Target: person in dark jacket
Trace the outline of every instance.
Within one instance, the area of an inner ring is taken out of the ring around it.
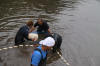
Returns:
[[[51,51],[56,52],[56,50],[60,49],[62,42],[62,36],[57,33],[51,33],[53,34],[46,35],[45,38],[48,37],[52,37],[55,41],[55,45],[53,46],[53,50]]]
[[[48,26],[47,22],[43,21],[40,17],[38,20],[34,25],[35,28],[38,27],[37,29],[37,33],[40,34],[46,34],[46,35],[50,33],[49,24]]]
[[[55,41],[55,45],[53,47],[53,52],[56,52],[56,50],[60,49],[62,42],[62,36],[57,33],[52,33],[52,37],[53,37]]]
[[[40,44],[34,51],[31,58],[31,66],[46,66],[46,61],[48,50],[49,50],[54,46],[55,42],[55,41],[52,37],[49,37],[45,38],[45,39],[40,41],[39,44]]]
[[[19,44],[24,42],[26,40],[24,39],[31,40],[28,38],[28,34],[32,31],[33,31],[34,26],[33,28],[33,22],[31,20],[27,22],[26,25],[22,26],[18,31],[15,37],[15,45],[19,45]]]

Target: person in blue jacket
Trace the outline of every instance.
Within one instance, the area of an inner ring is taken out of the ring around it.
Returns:
[[[45,39],[40,41],[39,43],[40,45],[35,49],[34,50],[34,51],[31,58],[31,66],[46,66],[46,61],[48,49],[49,50],[55,45],[55,41],[52,37],[48,37],[46,38]]]
[[[15,45],[19,45],[19,44],[24,42],[26,38],[26,40],[31,40],[28,38],[28,34],[32,31],[33,31],[33,23],[30,19],[26,24],[27,25],[22,26],[18,31],[15,37]]]

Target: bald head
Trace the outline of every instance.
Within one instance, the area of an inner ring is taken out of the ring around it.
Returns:
[[[43,23],[43,21],[40,17],[37,22],[38,22],[38,24],[42,25]]]

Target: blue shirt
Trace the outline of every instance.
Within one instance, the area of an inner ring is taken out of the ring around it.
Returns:
[[[37,48],[41,50],[42,54],[42,55],[41,57],[41,53],[39,51],[35,50],[32,55],[31,60],[32,58],[31,64],[35,66],[38,66],[39,62],[40,62],[41,58],[43,55],[43,59],[47,57],[46,56],[47,52],[42,50],[41,45],[38,47]]]

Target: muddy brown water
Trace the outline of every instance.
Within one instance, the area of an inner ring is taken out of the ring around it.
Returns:
[[[31,19],[32,19],[35,23],[39,16],[40,17],[47,21],[48,23],[52,32],[55,32],[60,34],[63,38],[63,42],[61,47],[61,51],[60,51],[63,57],[69,62],[71,66],[100,66],[100,25],[100,4],[100,0],[0,0],[0,48],[8,47],[10,46],[14,46],[14,38],[16,34],[16,33],[21,26],[25,24],[25,22],[26,22]],[[30,59],[34,48],[32,47],[18,47],[20,48],[16,48],[7,50],[0,51],[0,66],[30,66]],[[51,55],[50,55],[49,59],[47,63],[47,66],[66,66],[66,65],[56,53]],[[27,42],[24,44],[30,44],[33,42]]]

